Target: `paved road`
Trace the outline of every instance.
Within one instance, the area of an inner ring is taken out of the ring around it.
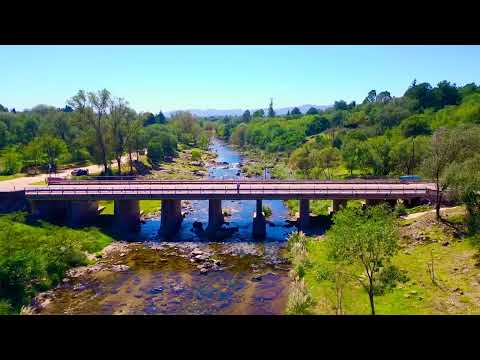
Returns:
[[[35,187],[27,188],[26,193],[27,198],[42,200],[90,200],[113,199],[250,199],[298,199],[302,198],[315,199],[402,199],[431,196],[435,188],[435,184],[425,183],[353,183],[349,182],[337,183],[289,181],[283,181],[264,183],[244,181],[238,181],[240,187],[235,183],[217,184],[206,179],[188,183],[149,183],[143,182],[137,185],[133,182],[97,184],[90,184],[86,181],[80,185],[76,184],[68,185],[51,185],[47,187]]]
[[[0,192],[4,190],[8,191],[22,189],[29,187],[32,183],[36,183],[44,180],[50,175],[46,174],[40,174],[35,176],[29,176],[21,177],[9,180],[0,181]],[[103,171],[103,166],[95,165],[89,165],[91,166],[72,168],[61,171],[53,175],[57,178],[65,178],[70,175],[73,170],[78,169],[88,169],[90,173],[98,173]],[[122,158],[122,163],[126,163],[128,161],[128,157],[126,156]],[[113,163],[112,161],[112,165],[117,165]]]

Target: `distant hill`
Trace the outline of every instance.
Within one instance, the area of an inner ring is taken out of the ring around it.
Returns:
[[[187,109],[183,111],[188,111],[195,115],[200,117],[221,116],[238,116],[242,115],[245,109]],[[304,104],[306,105],[297,106],[303,114],[307,111],[312,107],[314,107],[320,110],[324,110],[332,106],[328,105],[318,105]],[[293,110],[294,106],[289,107],[279,108],[274,108],[277,115],[285,115],[287,112]],[[167,118],[179,110],[174,111],[164,112]],[[252,114],[257,109],[249,109]],[[267,112],[267,108],[264,108],[264,111]]]

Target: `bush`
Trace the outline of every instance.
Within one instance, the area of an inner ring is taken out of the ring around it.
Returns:
[[[293,315],[298,314],[308,314],[310,308],[314,303],[313,299],[308,291],[303,279],[292,282],[290,289],[287,304],[287,308],[286,312]]]
[[[0,315],[8,315],[13,313],[13,309],[10,303],[6,300],[4,300],[0,299]]]
[[[267,205],[263,205],[262,208],[262,210],[264,214],[264,216],[268,218],[269,217],[272,215],[272,211],[271,207],[270,207]]]
[[[405,205],[402,203],[397,203],[395,209],[395,214],[398,216],[403,216],[407,215],[407,211]]]
[[[191,152],[191,160],[193,161],[197,161],[201,160],[201,154],[200,150],[196,149],[193,149]]]
[[[380,273],[377,281],[374,287],[374,291],[376,295],[382,295],[393,290],[398,282],[403,283],[407,282],[409,279],[405,272],[392,265],[390,265],[383,268]]]

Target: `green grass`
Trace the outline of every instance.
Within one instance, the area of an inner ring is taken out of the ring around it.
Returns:
[[[22,305],[28,305],[32,298],[39,292],[44,291],[56,285],[64,276],[66,271],[72,267],[89,264],[86,253],[95,253],[101,250],[113,240],[96,228],[72,229],[43,222],[35,223],[28,223],[24,213],[14,213],[0,216],[0,226],[2,230],[0,234],[0,313],[18,313]]]
[[[146,215],[154,213],[160,211],[161,205],[161,204],[160,200],[141,200],[139,201],[140,211],[141,211]],[[105,206],[105,208],[102,212],[103,215],[113,215],[114,213],[114,201],[112,200],[101,200],[103,201],[99,201],[99,206]]]
[[[8,175],[0,175],[0,181],[3,181],[10,180],[26,176],[26,174],[22,173],[16,173],[18,174]]]
[[[480,314],[479,298],[480,292],[480,283],[474,280],[480,278],[480,270],[477,264],[478,250],[474,242],[467,239],[460,241],[453,239],[439,224],[423,229],[423,233],[436,242],[427,243],[402,250],[393,258],[392,265],[405,272],[409,280],[403,284],[399,283],[393,290],[380,296],[375,296],[376,314]],[[316,302],[313,311],[318,314],[335,314],[334,305],[335,301],[334,284],[331,280],[318,280],[317,275],[326,269],[332,269],[334,265],[327,257],[326,240],[309,239],[307,244],[309,265],[305,275],[305,280]],[[349,314],[370,314],[368,295],[358,281],[353,281],[345,287],[344,300],[344,313]],[[433,252],[434,266],[438,285],[433,283],[427,269]],[[358,267],[349,270],[358,275],[362,274],[362,269]],[[450,242],[448,246],[441,245],[446,241]],[[462,296],[459,291],[464,291]],[[462,290],[454,292],[458,288]]]
[[[31,183],[30,182],[29,186],[45,186],[47,185],[45,181],[43,179],[42,181]]]

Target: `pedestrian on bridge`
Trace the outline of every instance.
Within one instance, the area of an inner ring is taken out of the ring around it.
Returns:
[[[239,194],[240,187],[240,183],[237,183],[237,193]]]

